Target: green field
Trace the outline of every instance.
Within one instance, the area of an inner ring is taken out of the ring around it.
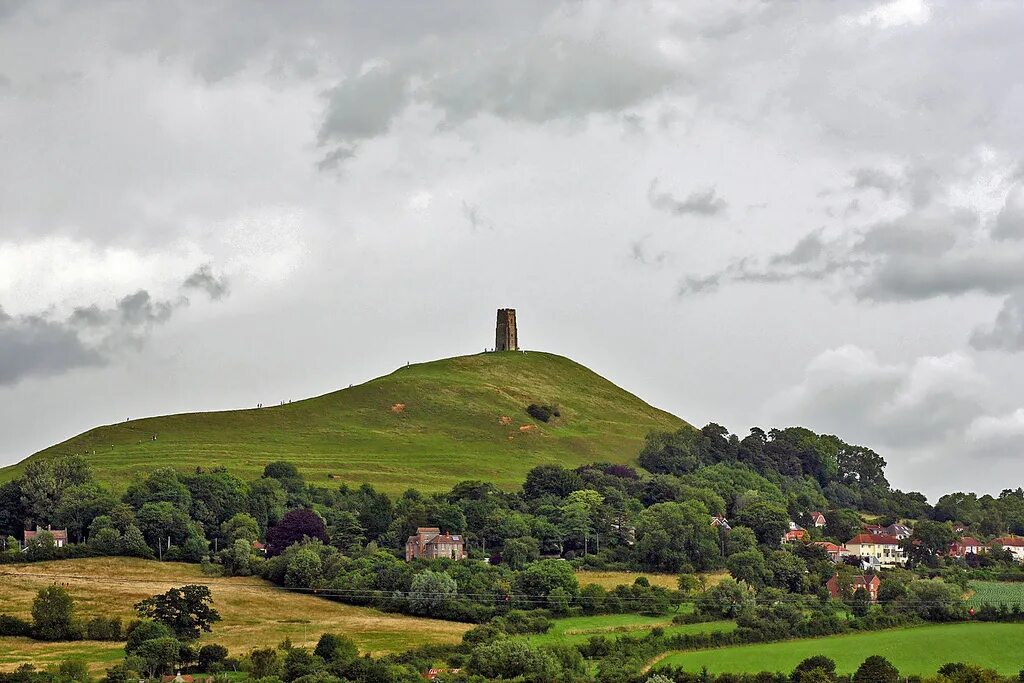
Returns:
[[[236,656],[256,647],[275,646],[286,638],[301,646],[313,646],[323,632],[342,633],[352,638],[363,652],[378,654],[402,651],[422,645],[458,642],[471,625],[453,622],[384,613],[377,610],[341,604],[304,593],[282,590],[265,581],[254,577],[204,577],[198,565],[123,558],[94,558],[0,566],[0,613],[30,618],[31,603],[38,590],[57,582],[65,586],[76,600],[76,614],[84,618],[99,616],[119,617],[126,623],[136,616],[132,606],[145,597],[188,583],[208,585],[222,620],[214,625],[212,633],[201,635],[200,644],[215,642],[226,646]],[[67,658],[82,659],[94,670],[103,669],[123,657],[122,644],[95,642],[46,643],[23,638],[0,637],[0,670],[8,670],[25,661],[40,666]]]
[[[836,661],[839,673],[853,673],[868,655],[881,655],[890,660],[904,675],[934,675],[939,667],[948,662],[971,662],[1007,675],[1016,674],[1024,667],[1024,649],[1018,645],[1024,641],[1024,624],[994,623],[961,623],[955,624],[928,626],[762,644],[728,647],[719,649],[673,653],[660,661],[654,668],[666,665],[681,666],[690,671],[699,671],[705,666],[711,673],[730,672],[789,672],[803,659],[816,655],[825,655]]]
[[[971,581],[969,587],[972,592],[968,602],[973,607],[979,607],[984,604],[1005,604],[1009,606],[1018,605],[1024,608],[1024,582]]]
[[[535,644],[567,643],[572,644],[584,642],[594,635],[600,635],[613,638],[625,635],[642,636],[657,626],[663,628],[666,634],[680,634],[731,631],[737,627],[734,621],[718,621],[694,624],[674,625],[670,616],[647,616],[631,614],[614,614],[593,616],[575,617],[555,620],[551,630],[544,634],[528,636],[528,640]]]
[[[546,462],[574,466],[596,461],[634,463],[645,434],[654,429],[678,429],[685,422],[652,406],[567,358],[540,352],[504,352],[460,357],[409,366],[364,384],[303,401],[259,409],[153,417],[99,427],[31,456],[39,459],[62,454],[84,454],[93,465],[96,477],[118,489],[158,465],[184,469],[222,465],[240,476],[258,477],[267,461],[292,460],[313,483],[369,483],[389,493],[399,493],[412,486],[426,492],[445,490],[461,480],[480,479],[508,489],[518,488],[530,468]],[[535,421],[524,410],[529,403],[558,404],[562,416],[546,424]],[[25,462],[0,470],[0,483],[19,475]]]

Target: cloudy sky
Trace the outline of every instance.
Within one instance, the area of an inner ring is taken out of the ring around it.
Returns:
[[[993,492],[1024,484],[1024,45],[1022,3],[921,0],[821,2],[314,2],[0,2],[0,463],[9,463],[97,424],[174,411],[251,406],[314,395],[380,375],[406,363],[480,351],[493,343],[494,308],[516,307],[523,346],[569,355],[654,403],[700,425],[712,419],[743,435],[751,425],[804,425],[871,446],[886,457],[893,484],[935,495],[954,488]]]

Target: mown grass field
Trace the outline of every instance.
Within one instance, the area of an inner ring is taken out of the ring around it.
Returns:
[[[700,671],[704,666],[711,672],[789,672],[803,659],[816,655],[825,655],[836,661],[839,673],[853,673],[868,655],[881,655],[890,660],[904,675],[934,675],[939,667],[948,662],[969,662],[993,669],[1005,675],[1014,675],[1024,668],[1024,624],[994,623],[961,623],[900,629],[762,644],[729,647],[711,650],[673,653],[660,661],[654,668],[666,665],[681,666],[690,671]]]
[[[99,478],[117,490],[159,465],[185,469],[223,465],[240,476],[257,478],[268,461],[292,460],[314,484],[367,483],[392,494],[414,487],[426,492],[445,490],[461,480],[480,479],[511,490],[520,486],[528,469],[545,462],[574,466],[596,461],[634,463],[645,435],[655,429],[678,429],[685,422],[652,406],[568,358],[540,352],[507,352],[472,355],[408,366],[364,384],[303,401],[258,409],[154,417],[99,427],[31,456],[36,459],[63,454],[85,454]],[[545,424],[531,419],[524,410],[531,403],[558,404],[562,417]],[[20,475],[25,462],[0,470],[0,483]]]
[[[205,578],[197,565],[118,558],[92,558],[79,560],[0,566],[0,612],[30,618],[31,603],[37,591],[56,582],[65,586],[74,597],[78,616],[119,616],[126,622],[134,617],[133,604],[146,597],[186,583],[207,584],[223,620],[215,624],[212,633],[203,635],[199,643],[216,642],[228,647],[232,654],[243,654],[253,648],[277,644],[287,638],[297,645],[312,646],[323,632],[343,633],[354,639],[361,651],[377,654],[402,651],[420,645],[457,642],[470,625],[379,612],[375,610],[344,605],[308,594],[282,590],[258,578]],[[23,661],[43,665],[69,657],[86,661],[94,670],[107,666],[124,656],[120,643],[81,642],[49,644],[22,638],[0,638],[0,669],[10,669]]]
[[[1024,583],[1016,582],[972,581],[969,585],[971,592],[968,602],[973,607],[979,607],[984,604],[1005,604],[1009,606],[1018,605],[1024,608]]]
[[[735,622],[723,621],[678,625],[673,624],[671,616],[649,616],[629,614],[615,614],[611,615],[583,616],[556,620],[548,633],[528,636],[527,639],[534,644],[548,644],[559,643],[576,644],[587,640],[594,635],[600,635],[615,638],[625,635],[644,636],[653,628],[660,627],[668,634],[701,633],[730,631],[736,628]]]

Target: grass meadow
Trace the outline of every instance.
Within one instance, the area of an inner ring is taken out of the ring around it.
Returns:
[[[215,642],[226,646],[233,655],[243,654],[253,648],[278,644],[288,637],[295,645],[312,646],[323,632],[342,633],[354,639],[361,651],[376,654],[401,651],[420,645],[458,642],[470,625],[380,612],[372,609],[344,605],[304,593],[284,591],[261,579],[245,577],[211,578],[203,576],[198,565],[119,558],[92,558],[79,560],[0,566],[0,612],[30,618],[31,603],[38,590],[55,583],[65,586],[75,599],[77,614],[86,618],[99,615],[120,617],[126,622],[134,617],[133,604],[146,597],[189,582],[209,586],[222,620],[214,625],[212,634],[203,634],[199,644]],[[0,638],[0,669],[11,669],[23,662],[43,665],[69,657],[86,661],[93,670],[104,668],[124,656],[120,643],[44,643],[24,638]]]
[[[727,647],[718,649],[672,653],[660,660],[653,669],[666,665],[681,666],[690,671],[699,671],[705,666],[711,673],[730,672],[789,672],[803,659],[816,655],[825,655],[835,660],[839,673],[852,673],[870,655],[881,655],[890,660],[904,675],[933,676],[939,667],[948,662],[969,662],[993,669],[1004,675],[1014,675],[1024,668],[1024,623],[958,623],[908,628],[761,644]]]
[[[118,491],[157,466],[172,466],[182,470],[222,465],[238,476],[257,478],[268,461],[293,461],[309,481],[320,485],[369,483],[393,495],[413,487],[425,492],[443,491],[462,480],[480,479],[510,490],[520,487],[528,470],[539,464],[556,463],[572,467],[596,461],[634,463],[646,434],[654,429],[675,430],[685,422],[651,406],[588,369],[564,357],[540,352],[479,354],[407,366],[381,378],[318,397],[278,406],[278,396],[254,396],[251,400],[271,407],[146,418],[99,427],[37,453],[33,458],[80,453],[92,463],[96,477]],[[562,416],[544,424],[531,419],[524,410],[531,403],[558,404]],[[24,462],[0,470],[0,483],[18,476],[24,468]],[[347,378],[324,379],[335,386],[347,384]]]
[[[630,614],[606,615],[574,617],[556,620],[548,633],[526,637],[530,642],[536,644],[549,644],[558,643],[575,644],[583,642],[595,635],[599,635],[614,638],[625,635],[642,636],[657,627],[663,628],[667,635],[730,631],[737,627],[734,621],[720,621],[680,625],[674,625],[670,616],[649,616]]]

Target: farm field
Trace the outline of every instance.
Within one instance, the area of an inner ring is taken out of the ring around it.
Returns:
[[[673,590],[677,589],[677,575],[673,574],[646,573],[618,571],[607,571],[577,570],[577,578],[581,586],[591,584],[597,584],[607,589],[611,589],[619,585],[632,585],[637,577],[646,577],[652,586],[659,586]],[[709,587],[713,586],[728,576],[728,571],[703,573]]]
[[[445,491],[462,480],[482,480],[510,490],[519,488],[531,467],[554,462],[570,468],[593,462],[634,463],[647,433],[653,430],[676,430],[687,423],[654,407],[583,366],[561,356],[534,351],[477,354],[405,366],[388,375],[315,398],[277,405],[280,397],[253,396],[270,408],[182,414],[139,419],[98,427],[46,449],[13,466],[0,469],[0,483],[19,476],[29,460],[81,453],[92,465],[95,477],[118,491],[159,465],[183,470],[221,465],[242,478],[258,478],[267,463],[278,460],[293,461],[308,481],[319,485],[370,484],[385,492],[398,495],[412,486],[424,492]],[[562,416],[544,424],[535,420],[524,411],[530,403],[558,405]]]
[[[530,642],[538,645],[558,643],[576,644],[587,640],[595,634],[613,638],[625,635],[642,636],[655,627],[663,628],[666,634],[679,634],[730,631],[737,627],[734,621],[718,621],[694,624],[674,625],[670,616],[650,616],[627,614],[575,617],[556,620],[549,633],[527,636]]]
[[[77,615],[86,618],[99,615],[120,617],[126,622],[134,617],[133,604],[146,597],[186,583],[206,584],[211,589],[215,607],[223,617],[210,634],[203,634],[200,643],[215,642],[226,646],[233,655],[242,654],[253,648],[276,645],[288,637],[295,645],[312,646],[323,632],[339,632],[352,637],[362,651],[377,654],[401,651],[419,645],[458,642],[470,625],[385,613],[371,609],[345,605],[306,594],[284,591],[263,580],[249,577],[211,578],[203,576],[198,565],[119,558],[92,558],[79,560],[0,566],[0,612],[30,618],[31,603],[37,591],[56,582],[66,587],[75,599]],[[24,661],[41,665],[68,657],[85,660],[94,670],[103,668],[123,656],[120,643],[43,643],[24,638],[0,638],[0,668],[9,669]]]
[[[969,587],[972,592],[968,600],[969,604],[973,607],[979,607],[984,604],[1005,604],[1011,606],[1016,605],[1024,607],[1024,582],[971,581]]]
[[[690,671],[699,671],[705,666],[711,673],[772,671],[789,673],[802,659],[816,655],[825,655],[835,660],[839,673],[853,673],[866,657],[873,655],[882,655],[891,661],[903,675],[934,675],[939,667],[948,662],[969,662],[993,669],[1004,675],[1014,675],[1024,668],[1024,650],[1016,645],[1024,640],[1024,624],[992,623],[961,623],[928,626],[762,644],[728,647],[711,650],[672,653],[656,664],[655,669],[663,665],[681,666]]]

